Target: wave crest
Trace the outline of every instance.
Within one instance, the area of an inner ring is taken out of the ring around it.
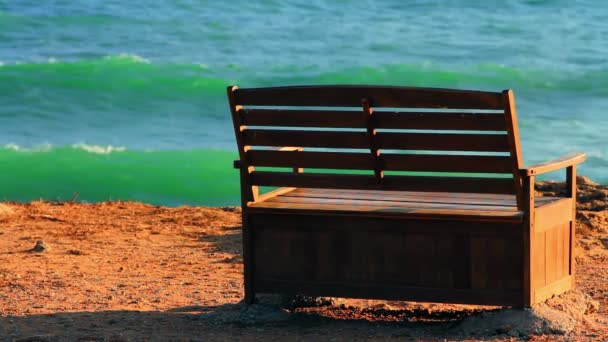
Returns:
[[[151,63],[149,59],[140,56],[136,54],[122,53],[121,53],[117,55],[111,55],[104,57],[105,60],[126,61],[145,64],[149,64]]]
[[[117,152],[124,152],[128,149],[124,146],[102,145],[93,145],[82,143],[77,143],[69,146],[70,149],[84,151],[89,153],[98,154],[109,154]],[[3,146],[3,150],[11,150],[17,152],[48,152],[58,150],[62,150],[67,147],[57,147],[51,144],[44,144],[31,147],[25,147],[12,143],[10,143]]]
[[[117,146],[117,147],[110,145],[105,146],[95,145],[90,145],[82,143],[80,143],[72,145],[72,148],[86,151],[87,152],[97,154],[109,154],[115,152],[122,152],[126,151],[126,147],[122,146]]]
[[[316,84],[380,84],[488,90],[500,90],[513,87],[519,91],[568,91],[593,95],[608,95],[608,69],[588,70],[584,72],[568,72],[556,73],[552,70],[536,69],[490,63],[483,63],[459,66],[441,65],[430,63],[376,65],[345,67],[313,72],[310,65],[287,65],[277,69],[270,66],[265,74],[260,74],[259,69],[240,67],[235,78],[229,78],[235,74],[234,66],[228,65],[211,67],[203,63],[182,64],[174,63],[154,63],[144,57],[134,54],[122,53],[97,59],[70,61],[61,61],[52,58],[44,62],[29,63],[25,62],[0,64],[0,68],[11,72],[0,74],[0,82],[11,82],[21,84],[25,89],[47,88],[53,91],[75,87],[97,92],[127,92],[136,91],[159,98],[191,96],[225,96],[224,90],[227,85],[239,84],[245,87]]]

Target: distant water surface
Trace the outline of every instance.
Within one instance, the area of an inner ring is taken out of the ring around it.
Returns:
[[[225,86],[235,83],[242,87],[300,84],[335,84],[354,83],[463,88],[496,91],[511,88],[515,90],[525,163],[543,161],[573,151],[585,151],[590,156],[579,172],[603,183],[608,183],[608,25],[608,2],[591,0],[573,1],[345,1],[159,1],[152,4],[148,1],[0,1],[0,147],[0,195],[8,200],[69,199],[78,191],[80,200],[130,199],[169,205],[194,204],[221,205],[238,203],[238,180],[230,162],[237,154],[225,96]]]

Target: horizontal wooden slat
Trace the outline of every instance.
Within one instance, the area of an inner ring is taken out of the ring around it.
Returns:
[[[243,140],[245,145],[269,146],[294,146],[324,148],[369,148],[369,141],[366,132],[348,132],[314,131],[290,130],[265,130],[249,129],[243,131]]]
[[[275,230],[295,230],[307,233],[334,231],[343,238],[343,231],[354,232],[374,232],[381,231],[407,235],[420,233],[425,234],[461,234],[466,235],[473,234],[477,236],[484,235],[489,235],[513,240],[520,241],[522,236],[520,226],[512,223],[502,223],[488,224],[474,220],[465,225],[458,220],[446,220],[445,217],[428,220],[409,220],[407,225],[403,224],[402,217],[387,218],[386,220],[378,220],[368,213],[364,215],[332,216],[313,216],[296,214],[291,212],[275,212],[271,214],[256,213],[250,216],[250,224],[257,229],[262,227]],[[522,211],[513,214],[520,217],[524,215]],[[501,211],[500,215],[511,216]],[[255,207],[256,203],[248,205]]]
[[[342,174],[334,174],[306,173],[298,174],[279,172],[256,171],[250,174],[252,185],[299,187],[340,189],[361,189],[427,191],[433,191],[485,193],[491,193],[514,194],[514,184],[513,179],[465,177],[440,177],[418,176],[385,176],[380,184],[375,176]]]
[[[447,203],[427,200],[419,201],[413,201],[405,202],[389,198],[372,200],[362,199],[337,199],[331,198],[278,196],[267,199],[268,202],[281,203],[295,203],[315,205],[316,204],[343,205],[351,207],[355,207],[360,206],[369,207],[388,208],[386,207],[409,209],[445,209],[462,210],[517,211],[516,206],[503,203],[502,205],[495,203],[491,205],[484,203]]]
[[[234,93],[235,105],[276,106],[312,106],[335,107],[360,107],[362,98],[368,98],[372,107],[421,108],[485,109],[503,110],[502,93],[434,88],[421,88],[388,86],[344,85],[335,85],[333,86],[302,86],[259,88],[239,88]]]
[[[548,285],[534,290],[535,292],[535,303],[540,303],[544,301],[553,296],[558,295],[567,291],[574,287],[574,277],[569,275]]]
[[[534,228],[535,232],[540,232],[552,229],[557,226],[569,223],[572,220],[574,204],[572,198],[563,198],[558,201],[547,204],[537,208],[534,217]]]
[[[388,112],[376,111],[374,114],[374,125],[376,128],[395,129],[414,129],[437,130],[464,130],[487,131],[506,131],[506,127],[504,114],[474,113],[436,112]]]
[[[354,206],[330,204],[316,204],[286,203],[268,202],[260,202],[250,203],[248,206],[250,213],[272,213],[285,212],[287,209],[292,214],[327,215],[343,215],[348,216],[354,214],[375,217],[391,217],[428,219],[439,220],[460,220],[504,222],[521,222],[523,218],[523,213],[519,211],[483,210],[433,209],[415,209],[400,207],[387,206],[383,208],[374,206]]]
[[[416,191],[402,191],[380,190],[364,190],[334,189],[312,188],[309,189],[301,188],[294,191],[294,194],[302,194],[307,196],[312,195],[340,196],[343,194],[352,194],[356,196],[360,195],[364,196],[368,195],[373,197],[376,196],[399,196],[410,197],[427,196],[434,197],[439,196],[443,197],[490,199],[510,201],[514,199],[513,195],[506,194],[484,193],[469,193],[447,192],[434,192],[432,193]],[[542,200],[546,198],[554,198],[552,197],[538,197],[537,200]]]
[[[495,198],[468,197],[460,193],[451,193],[463,196],[445,196],[444,193],[400,191],[396,193],[389,191],[349,190],[323,189],[322,192],[315,189],[298,188],[285,197],[298,197],[311,198],[334,199],[338,200],[347,199],[354,199],[368,201],[390,201],[406,203],[414,202],[431,203],[468,204],[496,205],[505,206],[515,206],[515,198],[510,195],[499,195]]]
[[[356,199],[369,201],[382,200],[389,200],[399,202],[422,202],[445,203],[479,204],[488,205],[496,205],[516,207],[515,195],[503,194],[456,193],[435,192],[395,191],[353,190],[337,189],[321,189],[297,188],[297,189],[280,197],[298,197],[317,198],[340,199]],[[559,197],[546,197],[538,197],[535,201],[536,207],[561,200]]]
[[[397,129],[453,130],[500,131],[506,131],[504,114],[438,112],[391,112],[375,111],[373,118],[373,124],[374,128]],[[242,109],[240,113],[243,125],[256,126],[316,127],[337,128],[365,128],[367,123],[362,111],[314,110],[259,109]]]
[[[508,152],[509,150],[507,135],[499,134],[446,134],[424,133],[402,133],[380,132],[376,135],[379,148],[386,149],[427,150],[464,151],[503,152]]]
[[[251,165],[260,166],[278,167],[319,168],[339,169],[372,170],[374,167],[374,157],[369,153],[352,153],[330,152],[311,152],[307,151],[301,152],[289,152],[258,150],[251,150],[246,153]]]
[[[429,150],[460,151],[501,152],[508,152],[508,143],[506,135],[498,134],[446,134],[424,133],[405,133],[379,132],[376,136],[378,147],[384,149]],[[324,148],[368,148],[370,143],[366,132],[322,131],[289,130],[247,129],[242,132],[244,145],[273,146],[295,146]]]
[[[512,169],[512,162],[510,157],[506,156],[484,156],[462,155],[435,155],[391,154],[385,153],[380,156],[383,162],[382,169],[387,170],[416,171],[455,172],[501,173],[510,173]]]
[[[280,199],[276,199],[272,198],[271,201],[275,201],[282,200],[282,198],[305,198],[313,200],[317,199],[341,201],[346,200],[357,200],[364,201],[368,203],[388,201],[407,206],[411,203],[427,203],[450,204],[481,205],[488,206],[507,206],[516,210],[515,201],[488,200],[472,198],[470,199],[460,198],[441,198],[425,196],[416,196],[406,197],[392,196],[388,195],[383,197],[379,196],[368,196],[356,194],[352,194],[341,196],[312,196],[296,194],[285,196],[280,196]],[[429,192],[426,194],[436,194],[433,192]]]
[[[497,173],[510,173],[512,165],[509,156],[481,156],[459,155],[429,155],[387,154],[380,155],[380,169],[385,170],[409,171],[456,172]],[[369,153],[315,152],[310,151],[298,152],[290,152],[259,150],[251,150],[246,153],[250,164],[257,166],[344,169],[367,170],[374,170],[375,158]]]
[[[251,126],[276,126],[299,127],[316,127],[339,128],[365,128],[366,122],[363,111],[309,110],[293,110],[271,109],[244,109],[240,111],[243,124]]]

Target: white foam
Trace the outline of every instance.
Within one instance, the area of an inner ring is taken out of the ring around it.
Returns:
[[[122,146],[117,146],[117,147],[110,145],[104,146],[94,145],[90,145],[82,143],[78,143],[80,144],[76,144],[72,145],[72,148],[77,149],[83,150],[90,153],[101,154],[109,154],[115,152],[122,152],[126,151],[126,147]]]
[[[7,149],[17,151],[21,150],[21,147],[15,144],[11,143],[4,145],[4,149]]]
[[[50,144],[44,144],[35,146],[30,148],[26,148],[13,143],[11,143],[4,145],[4,149],[16,151],[21,152],[46,152],[52,149],[54,147]]]
[[[147,64],[151,64],[149,60],[145,58],[135,54],[123,53],[121,53],[117,55],[106,56],[105,59],[120,59],[127,60],[139,63]]]

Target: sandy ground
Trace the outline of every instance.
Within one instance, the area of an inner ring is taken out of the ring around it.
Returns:
[[[129,202],[111,202],[95,204],[36,202],[26,204],[0,203],[0,341],[179,341],[242,340],[512,340],[553,341],[557,340],[608,341],[608,188],[580,178],[577,262],[577,290],[544,303],[535,311],[517,311],[488,307],[340,299],[264,297],[255,306],[242,305],[242,268],[240,226],[240,210],[236,208],[169,208]],[[513,328],[515,320],[538,313],[547,313],[551,324],[544,321],[534,334]],[[559,193],[562,185],[555,183],[541,183],[538,188],[544,192]],[[508,319],[507,327],[496,320]],[[38,240],[44,243],[35,248]]]

